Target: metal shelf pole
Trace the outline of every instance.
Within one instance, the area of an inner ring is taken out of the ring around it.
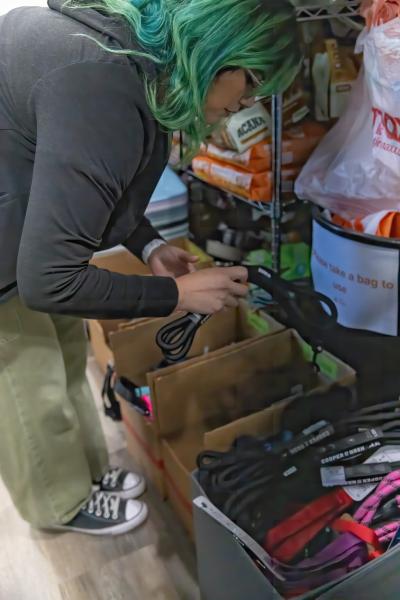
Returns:
[[[272,161],[273,183],[272,216],[271,214],[272,236],[272,265],[275,272],[279,274],[281,265],[280,255],[281,253],[281,229],[282,207],[282,193],[281,195],[282,181],[281,171],[282,163],[282,128],[283,130],[282,118],[283,98],[282,94],[272,96]]]
[[[272,226],[272,263],[274,271],[279,274],[281,269],[280,259],[281,249],[282,190],[281,168],[282,166],[282,134],[283,126],[282,122],[283,100],[283,95],[273,95],[272,100],[272,152],[273,163],[272,167],[273,173],[273,195],[271,216]],[[345,2],[338,0],[327,6],[311,6],[297,7],[296,12],[297,21],[302,22],[326,19],[357,17],[360,0],[348,0]]]
[[[281,223],[283,211],[282,200],[282,178],[281,169],[282,165],[283,101],[282,94],[272,96],[272,164],[273,186],[273,198],[270,205],[259,202],[250,201],[224,190],[230,197],[238,199],[258,209],[271,217],[272,239],[272,265],[275,272],[280,273],[281,267]],[[353,18],[359,15],[358,11],[361,0],[332,0],[331,4],[316,6],[304,6],[296,8],[296,17],[298,22],[304,22],[339,18]],[[189,171],[191,176],[204,181],[201,177]]]

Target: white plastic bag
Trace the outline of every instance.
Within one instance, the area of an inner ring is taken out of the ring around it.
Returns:
[[[356,48],[364,52],[364,67],[352,92],[347,109],[336,125],[327,135],[310,158],[297,180],[295,190],[300,198],[310,200],[346,218],[362,217],[385,209],[400,210],[400,19],[395,19],[390,22],[362,33]]]
[[[369,34],[362,34],[359,40],[359,49],[364,52],[364,62],[368,70],[367,83],[372,105],[374,140],[373,155],[392,170],[396,175],[400,177],[400,19],[397,18],[381,26],[373,28]]]

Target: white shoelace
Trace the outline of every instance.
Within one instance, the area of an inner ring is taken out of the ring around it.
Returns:
[[[91,515],[93,515],[107,519],[117,520],[119,515],[120,497],[98,491],[93,493],[89,501],[82,507]]]
[[[117,467],[109,470],[104,476],[102,482],[104,486],[108,486],[112,488],[116,488],[118,483],[118,479],[121,473],[122,473],[122,469]]]

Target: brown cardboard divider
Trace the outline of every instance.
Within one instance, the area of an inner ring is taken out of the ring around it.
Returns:
[[[246,407],[248,413],[261,410],[267,402],[273,402],[292,395],[300,383],[306,391],[316,387],[316,375],[310,364],[302,356],[295,341],[295,333],[290,329],[271,336],[262,336],[218,350],[209,355],[201,356],[194,360],[185,361],[178,370],[170,367],[147,374],[156,417],[161,435],[165,437],[178,433],[191,426],[211,419],[217,415],[225,414],[226,421],[235,420],[243,415],[243,407]]]
[[[140,414],[127,402],[122,398],[117,396],[120,403],[123,422],[125,430],[125,435],[129,452],[146,477],[156,488],[162,497],[166,498],[166,488],[164,480],[164,466],[160,440],[156,430],[155,430],[151,421]]]
[[[194,429],[181,437],[173,440],[162,440],[162,453],[164,465],[164,474],[168,500],[180,518],[185,528],[192,539],[194,539],[191,498],[191,489],[190,468],[195,463],[199,447],[202,443],[202,428]]]
[[[105,373],[108,363],[114,363],[114,359],[112,351],[110,347],[110,334],[124,328],[136,323],[149,320],[146,318],[133,320],[129,319],[119,320],[88,320],[89,334],[93,353],[102,371]],[[122,247],[114,250],[99,253],[94,256],[90,262],[94,266],[114,272],[129,275],[151,276],[150,268],[135,256]],[[185,238],[178,238],[169,242],[170,244],[183,249],[199,257],[199,262],[194,266],[198,269],[206,268],[212,266],[213,262],[212,258],[192,242]]]
[[[114,363],[113,354],[109,344],[109,336],[111,332],[118,329],[118,327],[125,321],[117,320],[88,320],[87,323],[88,323],[90,342],[93,354],[101,370],[105,373],[108,364]]]
[[[292,401],[288,399],[280,401],[273,405],[260,411],[238,419],[213,430],[205,432],[203,439],[203,448],[211,450],[225,452],[231,447],[234,440],[243,435],[256,436],[270,436],[278,434],[280,430],[281,418],[284,408]]]
[[[168,373],[168,368],[158,374],[151,374],[159,428],[164,437],[162,445],[168,497],[189,533],[192,531],[187,507],[191,497],[191,474],[196,467],[195,459],[198,453],[204,449],[226,451],[237,437],[244,435],[268,436],[279,432],[282,412],[287,403],[294,400],[295,382],[301,383],[306,392],[320,391],[334,384],[351,385],[356,381],[354,369],[324,351],[322,357],[330,367],[331,377],[322,372],[317,374],[308,360],[303,341],[295,331],[287,330],[270,337],[254,339],[241,346],[214,352],[211,357],[202,357],[184,364],[179,371]],[[278,397],[282,399],[269,406],[264,405]]]
[[[196,467],[196,459],[201,449],[226,450],[231,444],[226,440],[230,439],[232,426],[235,431],[234,439],[240,435],[273,435],[279,432],[281,415],[286,402],[282,402],[259,413],[255,413],[247,426],[243,426],[243,420],[237,421],[207,432],[200,424],[180,434],[163,440],[162,445],[162,452],[165,474],[165,481],[168,499],[192,539],[194,539],[191,498],[192,494],[192,484],[191,475]],[[228,435],[226,439],[225,429]]]
[[[162,354],[155,341],[156,333],[163,324],[176,318],[176,315],[163,319],[142,319],[132,323],[130,327],[110,333],[110,341],[117,375],[125,377],[139,386],[151,385],[152,378],[158,374],[178,372],[186,364],[209,359],[221,348],[222,355],[234,347],[241,348],[255,339],[276,333],[283,330],[283,326],[267,315],[262,316],[256,311],[250,310],[246,302],[242,301],[237,309],[231,309],[219,313],[211,319],[198,331],[190,354],[195,356],[185,362],[161,369],[150,371],[162,360]],[[130,451],[145,471],[148,477],[156,486],[161,494],[165,496],[165,486],[162,480],[162,465],[161,436],[157,419],[150,420],[138,413],[120,398],[123,408],[122,412]],[[254,316],[262,320],[263,330],[269,333],[261,335],[254,326]],[[182,393],[178,387],[172,390],[172,395]],[[153,405],[157,404],[157,398],[152,397]]]
[[[173,314],[166,318],[140,319],[110,332],[109,339],[118,375],[126,377],[138,385],[145,385],[146,375],[158,365],[164,357],[156,342],[156,335],[160,328],[166,324],[178,318],[180,314]],[[245,301],[240,301],[239,307],[225,310],[215,315],[198,330],[191,348],[188,354],[188,359],[202,355],[208,356],[216,350],[247,341],[261,335],[259,331],[255,328],[251,319],[255,315],[262,321],[265,332],[271,335],[283,330],[284,326],[265,314],[252,310]],[[185,363],[168,367],[172,372]]]
[[[168,317],[133,321],[130,326],[110,333],[110,345],[113,353],[116,370],[119,376],[126,377],[138,385],[146,385],[146,374],[157,366],[163,359],[162,353],[156,342],[156,335],[162,326],[177,319],[181,315],[175,314]],[[218,348],[228,345],[236,341],[239,335],[237,323],[238,315],[234,308],[220,313],[210,320],[198,331],[188,356],[194,357],[207,352],[211,352]]]

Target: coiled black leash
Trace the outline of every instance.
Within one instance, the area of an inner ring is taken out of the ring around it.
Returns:
[[[212,315],[203,315],[195,313],[187,313],[186,315],[168,324],[159,330],[156,337],[156,343],[161,349],[167,362],[173,364],[182,360],[186,357],[192,345],[194,338],[199,327],[205,323]]]
[[[265,267],[248,266],[248,281],[258,286],[268,292],[292,320],[300,320],[311,327],[319,327],[326,329],[334,326],[337,322],[338,313],[335,304],[328,297],[313,290],[295,285],[284,280],[271,270]],[[190,349],[197,331],[211,316],[193,313],[189,313],[184,316],[166,325],[160,329],[156,337],[157,344],[162,351],[167,362],[173,364],[182,360],[186,357]],[[322,313],[321,304],[329,311]]]

